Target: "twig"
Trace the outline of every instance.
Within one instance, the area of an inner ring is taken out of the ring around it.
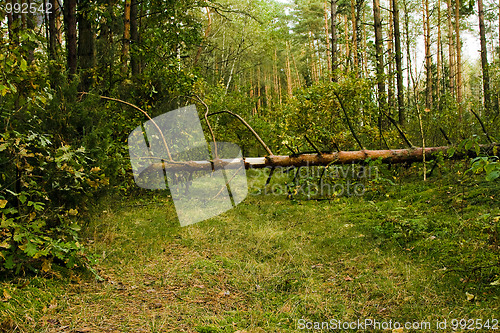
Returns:
[[[204,117],[212,137],[214,147],[214,151],[215,159],[218,159],[218,155],[217,144],[213,130],[208,119],[209,108],[207,104],[197,95],[195,95],[198,100],[205,106],[206,110]]]
[[[170,161],[173,161],[167,144],[164,136],[163,133],[160,128],[156,123],[149,115],[148,113],[137,106],[128,102],[118,99],[105,96],[91,94],[86,92],[79,92],[79,94],[84,95],[93,95],[98,97],[102,99],[109,100],[121,103],[129,106],[139,111],[145,115],[153,124],[155,126],[159,133],[162,138],[164,144]]]
[[[390,121],[396,128],[400,135],[409,147],[409,148],[413,148],[415,146],[409,140],[404,133],[400,128],[395,120],[388,114],[383,111],[382,112]]]
[[[315,149],[318,154],[318,155],[322,155],[323,154],[316,146],[307,136],[308,135],[304,135],[305,138],[311,146]]]
[[[488,133],[486,130],[484,123],[482,121],[478,115],[471,109],[470,108],[470,112],[476,117],[479,122],[481,126],[483,131],[487,138],[491,145],[493,142]]]
[[[270,156],[274,155],[270,149],[255,131],[241,116],[228,110],[224,110],[220,111],[208,114],[208,116],[211,116],[222,113],[227,113],[235,117],[241,121],[252,133],[259,142],[267,152]]]
[[[337,152],[340,152],[340,148],[337,144],[333,138],[331,138],[333,144]]]
[[[350,130],[359,146],[361,150],[365,150],[361,142],[358,138],[351,124],[346,110],[340,97],[337,92],[334,91],[334,93],[338,100],[346,118],[347,123]]]
[[[294,156],[298,154],[289,146],[289,145],[285,143],[284,145],[287,147],[285,148],[288,148],[291,152],[293,157]]]
[[[212,198],[212,200],[216,198],[221,194],[225,187],[229,193],[230,191],[230,187],[229,189],[228,186],[229,184],[239,172],[241,170],[245,167],[243,166],[241,166],[234,174],[225,184],[225,186],[221,187],[221,188],[217,194]],[[231,197],[232,197],[232,195],[230,192]],[[224,170],[223,171],[224,173]],[[234,204],[233,205],[234,207]]]
[[[447,142],[450,146],[453,145],[453,144],[443,129],[440,127],[439,129],[443,135]]]
[[[269,184],[274,173],[275,167],[272,167],[270,171],[270,173],[266,181],[265,186],[269,185]]]

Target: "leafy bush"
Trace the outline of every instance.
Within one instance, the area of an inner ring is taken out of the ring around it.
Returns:
[[[77,232],[81,229],[77,221],[85,214],[86,200],[93,190],[109,183],[99,167],[92,167],[84,148],[74,148],[70,146],[54,147],[50,136],[32,132],[23,134],[16,132],[8,132],[0,136],[0,163],[4,166],[0,172],[0,210],[1,214],[0,235],[0,270],[6,270],[18,274],[23,271],[49,271],[52,264],[64,265],[68,268],[85,265],[82,246],[79,241]]]

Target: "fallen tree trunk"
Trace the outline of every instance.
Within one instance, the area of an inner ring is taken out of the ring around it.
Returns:
[[[442,147],[415,148],[388,150],[373,150],[343,151],[328,153],[314,154],[280,155],[272,155],[264,157],[251,157],[243,158],[245,169],[264,168],[295,167],[322,166],[326,166],[334,164],[362,164],[367,163],[367,160],[374,160],[381,159],[381,162],[387,164],[394,164],[420,162],[422,161],[424,152],[427,160],[431,159],[437,154],[442,153],[445,159],[462,159],[466,157],[477,157],[476,151],[472,149],[464,151],[456,151],[451,156],[447,153],[451,146],[440,146]],[[194,161],[153,163],[145,170],[152,171],[165,169],[169,171],[195,171],[217,169],[221,167],[228,168],[242,168],[242,159],[237,158],[235,159],[221,159],[213,161]],[[498,143],[479,146],[482,151],[492,151],[497,146],[497,156],[498,156],[500,144]]]

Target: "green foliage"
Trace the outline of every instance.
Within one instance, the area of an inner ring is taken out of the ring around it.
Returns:
[[[484,172],[485,174],[485,179],[488,181],[492,181],[500,177],[500,164],[498,156],[487,157],[481,156],[474,158],[471,162],[471,168],[467,171],[470,171],[475,174],[478,174]]]
[[[79,242],[78,232],[81,228],[78,223],[85,214],[86,199],[91,192],[109,182],[98,167],[92,167],[84,148],[75,149],[69,146],[54,147],[50,136],[29,132],[24,135],[12,131],[3,134],[0,139],[0,161],[5,167],[0,172],[0,210],[1,214],[0,235],[0,269],[17,273],[31,271],[49,272],[52,264],[63,265],[69,268],[85,265],[82,246]]]
[[[343,150],[358,149],[352,134],[349,130],[346,117],[336,94],[340,96],[350,121],[360,139],[367,145],[367,142],[376,142],[377,131],[375,113],[376,107],[372,98],[371,89],[372,83],[368,80],[351,77],[347,77],[337,83],[322,81],[309,87],[302,88],[296,91],[294,96],[283,109],[283,123],[278,125],[278,132],[283,143],[302,151],[312,149],[304,139],[305,135],[315,143],[319,148],[331,151],[335,150],[335,143]],[[281,146],[281,150],[287,149]]]

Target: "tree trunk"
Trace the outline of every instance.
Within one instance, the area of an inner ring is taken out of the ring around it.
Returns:
[[[484,107],[488,116],[491,111],[490,92],[489,83],[489,75],[487,55],[487,50],[485,33],[484,15],[483,4],[483,0],[477,0],[478,6],[478,11],[480,34],[481,56],[481,60],[483,76],[483,87],[484,103]]]
[[[140,74],[141,69],[140,65],[140,61],[138,53],[139,41],[138,14],[138,0],[131,0],[130,13],[130,38],[133,49],[131,53],[131,68],[132,76],[134,77]]]
[[[441,79],[442,75],[441,71],[442,61],[442,53],[441,30],[441,0],[438,0],[437,9],[438,18],[437,19],[437,27],[438,31],[437,38],[437,75],[436,82],[437,80],[436,89],[436,94],[437,98],[438,110],[440,109],[440,101],[441,83]]]
[[[290,50],[288,42],[286,42],[286,49],[287,53],[286,58],[286,68],[287,86],[287,90],[288,98],[291,99],[293,95],[293,81],[291,72],[290,55]]]
[[[400,36],[399,15],[398,0],[392,0],[393,6],[394,35],[395,42],[396,70],[397,90],[398,112],[398,118],[400,126],[403,127],[405,122],[405,109],[404,96],[403,79],[402,60],[401,43]]]
[[[331,56],[330,41],[328,25],[328,16],[327,5],[327,1],[325,0],[324,5],[324,14],[325,34],[326,49],[327,67],[328,75],[331,75],[332,66],[331,63]]]
[[[60,34],[58,30],[57,24],[58,18],[60,14],[58,4],[58,0],[50,0],[50,2],[52,9],[49,13],[48,16],[49,41],[48,51],[50,61],[51,60],[57,60],[57,51],[58,45],[60,38]]]
[[[461,54],[461,50],[460,27],[460,15],[459,11],[460,7],[460,0],[456,0],[455,5],[455,23],[456,45],[456,51],[457,83],[457,100],[459,111],[459,121],[461,121],[463,116],[462,99],[462,73]]]
[[[66,0],[64,3],[64,20],[66,41],[67,59],[67,67],[70,75],[76,74],[77,68],[77,23],[76,14],[77,0]]]
[[[337,76],[336,72],[337,68],[337,28],[336,30],[337,24],[337,5],[336,0],[331,0],[331,29],[332,41],[331,45],[332,49],[331,53],[332,75],[332,81],[336,82],[337,80]]]
[[[124,28],[122,45],[121,60],[121,73],[126,74],[128,70],[128,64],[130,44],[130,38],[131,26],[130,22],[131,12],[131,0],[125,0],[124,17]]]
[[[455,96],[455,83],[456,79],[455,72],[455,56],[454,51],[455,47],[454,46],[453,31],[454,31],[452,23],[452,5],[451,0],[447,0],[447,13],[448,35],[448,42],[449,64],[449,89],[452,96]]]
[[[344,65],[344,71],[347,73],[352,65],[351,52],[349,34],[349,19],[347,15],[344,15],[344,25],[345,53],[345,57],[346,61]]]
[[[14,44],[18,44],[19,42],[19,35],[20,29],[22,25],[21,18],[20,14],[15,12],[14,10],[11,10],[13,11],[7,13],[8,25],[9,36],[9,40]],[[11,4],[14,9],[14,5],[17,4],[21,5],[22,2],[19,0],[8,0]]]
[[[409,33],[410,33],[409,28],[409,12],[407,4],[407,1],[403,0],[405,16],[405,23],[404,21],[405,27],[406,52],[407,72],[407,105],[410,105],[410,101],[411,93],[410,95],[411,87],[411,83],[413,82],[414,84],[413,76],[411,56],[410,38]]]
[[[424,24],[425,46],[425,54],[426,62],[425,60],[426,74],[426,101],[425,105],[427,110],[430,110],[432,107],[432,62],[430,48],[430,31],[429,4],[429,0],[424,0],[423,8],[424,12]]]
[[[79,35],[78,42],[78,68],[81,69],[81,85],[80,87],[81,91],[88,91],[93,82],[92,71],[95,65],[95,37],[92,28],[92,22],[89,18],[89,15],[92,10],[90,0],[80,0],[78,7],[78,31]]]
[[[257,168],[276,168],[326,166],[334,164],[366,164],[367,159],[375,160],[380,159],[382,163],[391,164],[422,162],[424,155],[427,160],[434,158],[438,154],[442,153],[445,158],[454,160],[477,156],[475,149],[464,151],[457,151],[451,157],[446,152],[452,147],[446,146],[439,147],[415,148],[387,150],[375,150],[341,151],[332,153],[314,154],[303,154],[290,156],[284,155],[272,155],[264,157],[248,157],[243,159],[246,169]],[[153,170],[160,170],[164,167],[169,170],[183,170],[187,171],[208,170],[212,170],[212,166],[228,168],[241,168],[241,160],[235,159],[223,159],[215,162],[214,164],[209,161],[196,161],[178,162],[170,163],[166,161],[162,163],[154,163],[148,168],[144,170],[146,176]],[[499,143],[495,143],[487,145],[480,145],[480,149],[491,150],[495,147],[500,147]]]
[[[210,12],[210,8],[208,7],[206,7],[207,15],[207,26],[204,33],[204,38],[198,48],[197,53],[193,62],[193,66],[196,66],[203,50],[203,42],[208,39],[209,34],[211,30],[212,22],[211,14]]]
[[[375,35],[376,57],[376,72],[377,76],[378,96],[379,108],[385,112],[386,106],[386,93],[385,89],[384,66],[384,57],[382,28],[380,10],[380,0],[373,0],[374,23]]]
[[[351,10],[352,32],[352,44],[353,70],[355,74],[356,77],[358,77],[358,45],[357,40],[358,42],[357,33],[357,18],[356,11],[355,0],[351,0]]]
[[[389,1],[389,7],[388,17],[389,25],[387,43],[388,65],[388,109],[387,111],[390,116],[395,107],[395,102],[396,103],[395,99],[394,74],[394,62],[393,64],[394,56],[393,46],[394,40],[394,31],[393,2]]]

